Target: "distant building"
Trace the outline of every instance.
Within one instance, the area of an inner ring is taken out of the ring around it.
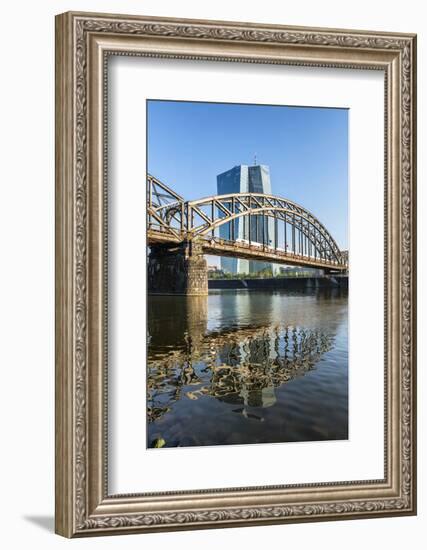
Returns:
[[[301,275],[313,277],[319,276],[323,276],[323,269],[318,269],[306,267],[285,265],[286,266],[278,266],[277,271],[276,269],[276,274],[280,276],[297,276]]]
[[[271,187],[269,167],[265,165],[239,165],[217,176],[217,191],[219,195],[231,193],[258,193],[271,194]],[[267,244],[271,244],[274,233],[274,220],[264,216],[251,216],[250,225],[248,217],[236,218],[234,238]],[[273,269],[273,264],[265,262],[254,261],[245,259],[221,257],[221,268],[225,271],[231,273],[255,273],[265,269]],[[219,237],[229,240],[229,224],[225,224],[219,227]]]
[[[224,271],[215,265],[208,265],[207,272],[208,270],[208,277],[209,279],[213,279],[222,278],[224,275]]]

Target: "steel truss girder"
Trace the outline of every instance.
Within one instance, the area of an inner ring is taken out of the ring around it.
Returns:
[[[323,225],[309,212],[301,207],[295,205],[289,201],[275,197],[267,196],[266,198],[276,201],[273,207],[270,202],[266,203],[262,201],[263,195],[258,195],[256,201],[252,201],[250,207],[243,211],[238,211],[222,217],[218,216],[208,223],[195,227],[189,228],[188,233],[193,236],[202,236],[211,232],[223,225],[243,216],[267,216],[284,220],[284,215],[287,214],[286,221],[290,226],[294,225],[296,229],[301,230],[312,242],[313,246],[317,247],[319,252],[330,253],[340,262],[341,254],[339,248],[335,241]],[[212,198],[214,206],[221,204],[220,198],[224,202],[229,203],[230,195]],[[202,204],[195,201],[194,207],[200,208],[201,204],[209,207],[210,201],[203,200]],[[303,220],[313,229],[311,232],[304,227]],[[189,202],[190,209],[193,205]]]
[[[169,231],[176,238],[178,229],[171,225],[174,220],[179,226],[179,230],[186,239],[204,238],[215,231],[219,227],[243,216],[261,216],[283,221],[300,232],[309,241],[321,258],[342,263],[343,259],[338,245],[326,228],[316,217],[303,207],[285,198],[257,193],[237,193],[213,196],[191,201],[186,201],[169,187],[149,174],[147,180],[147,210],[148,226],[157,225],[162,227],[162,231]],[[196,222],[194,218],[201,218],[202,222]],[[208,209],[209,213],[203,212],[204,207]]]

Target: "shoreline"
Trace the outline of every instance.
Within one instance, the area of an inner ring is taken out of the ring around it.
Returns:
[[[258,290],[297,290],[314,289],[333,288],[348,289],[348,277],[341,277],[330,276],[326,277],[277,278],[251,279],[208,279],[208,286],[209,290],[235,289]]]

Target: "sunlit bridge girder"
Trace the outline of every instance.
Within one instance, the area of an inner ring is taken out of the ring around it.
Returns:
[[[195,200],[187,201],[155,177],[147,175],[147,216],[148,244],[166,243],[198,242],[207,254],[242,257],[256,260],[313,267],[326,267],[342,271],[347,269],[347,255],[342,253],[333,237],[326,228],[313,214],[303,207],[283,197],[258,193],[238,193],[212,196]]]

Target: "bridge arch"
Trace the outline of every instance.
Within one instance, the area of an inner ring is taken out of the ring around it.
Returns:
[[[170,232],[172,239],[198,241],[220,237],[227,239],[226,232],[228,227],[229,241],[243,241],[262,244],[270,249],[280,249],[305,256],[309,256],[344,266],[346,262],[335,240],[324,225],[309,211],[300,205],[283,197],[258,193],[237,193],[213,196],[190,201],[186,201],[164,185],[161,193],[157,192],[158,196],[167,196],[167,200],[148,201],[148,215],[149,227],[157,227],[164,233]],[[156,188],[164,184],[153,178]],[[242,232],[242,226],[247,227]],[[262,230],[258,231],[261,224]]]
[[[276,208],[273,210],[268,207],[249,210],[221,218],[208,225],[203,225],[195,229],[192,234],[194,238],[207,236],[220,227],[231,223],[239,218],[247,217],[251,217],[255,218],[255,216],[280,220],[296,228],[306,237],[321,256],[327,255],[328,259],[333,259],[329,256],[333,255],[335,261],[340,261],[341,256],[338,247],[333,239],[327,231],[322,232],[318,231],[316,227],[311,221],[309,217],[303,214],[296,214],[291,210],[284,208]],[[260,244],[266,244],[261,242]]]
[[[237,193],[212,197],[186,202],[185,211],[188,222],[188,231],[191,238],[200,238],[215,234],[216,230],[228,224],[231,240],[235,240],[238,232],[234,226],[238,224],[238,220],[248,219],[245,239],[250,240],[255,225],[255,237],[252,236],[252,241],[277,248],[281,247],[301,252],[305,248],[310,250],[314,256],[322,257],[328,260],[341,263],[342,259],[341,252],[335,240],[326,228],[311,212],[299,205],[287,199],[271,195],[248,193]],[[279,239],[279,225],[289,229],[290,235]],[[267,227],[266,219],[271,219],[269,230],[259,232],[256,228],[257,223]],[[263,242],[258,235],[262,236],[266,233],[270,233],[266,238],[267,242]]]

